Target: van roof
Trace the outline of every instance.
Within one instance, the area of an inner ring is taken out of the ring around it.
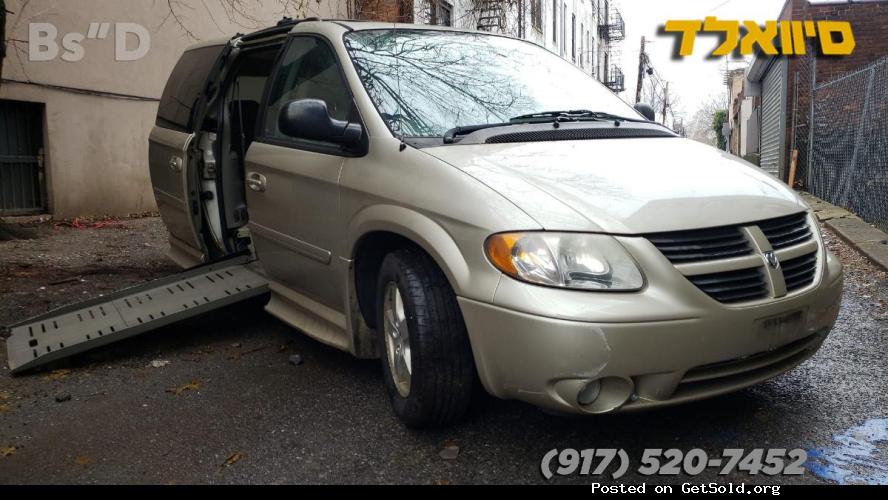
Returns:
[[[416,29],[463,32],[478,32],[478,30],[448,26],[424,24],[391,23],[375,21],[353,20],[329,20],[337,23],[352,30],[391,29],[416,30]],[[479,32],[482,33],[490,34],[486,32]]]
[[[231,38],[216,38],[209,40],[204,41],[188,46],[185,50],[186,52],[193,50],[207,47],[223,45],[227,43]]]
[[[266,33],[271,34],[275,32],[286,32],[298,25],[305,23],[328,23],[335,24],[347,30],[367,30],[390,29],[413,30],[417,29],[459,32],[472,32],[487,33],[472,29],[447,26],[421,24],[395,23],[366,20],[344,19],[322,19],[318,18],[290,19],[284,18],[276,25],[261,29],[243,36],[250,38],[258,38]],[[222,37],[200,42],[188,47],[186,51],[212,46],[224,45],[231,39]]]

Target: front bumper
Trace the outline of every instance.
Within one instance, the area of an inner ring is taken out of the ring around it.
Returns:
[[[492,304],[462,298],[458,299],[468,328],[480,379],[488,392],[503,399],[518,399],[559,412],[588,414],[658,407],[710,397],[754,385],[793,368],[815,353],[835,323],[841,299],[842,275],[840,262],[821,248],[821,269],[814,284],[803,292],[746,307],[727,306],[710,299],[677,273],[665,271],[652,279],[643,292],[632,294],[569,291],[528,285],[503,277]],[[579,405],[577,394],[594,379],[600,382],[600,394],[592,404]]]

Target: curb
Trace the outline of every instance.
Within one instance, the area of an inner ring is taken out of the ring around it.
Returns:
[[[843,240],[884,270],[888,272],[888,234],[874,227],[847,210],[829,203],[805,192],[797,192],[811,208],[819,221],[827,226]]]
[[[42,214],[38,215],[12,216],[4,216],[0,217],[0,223],[5,224],[37,224],[47,222],[52,222],[54,219],[52,215],[46,214]]]

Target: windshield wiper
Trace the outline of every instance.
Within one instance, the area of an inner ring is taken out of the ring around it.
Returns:
[[[498,127],[503,127],[520,124],[549,123],[564,121],[570,121],[563,118],[563,112],[554,112],[551,114],[547,113],[529,114],[510,118],[508,122],[480,124],[463,126],[458,126],[446,131],[443,137],[443,143],[448,144],[453,143],[456,136],[461,135],[467,135],[480,130]]]
[[[599,120],[627,121],[648,123],[647,120],[633,119],[607,113],[587,110],[570,110],[568,111],[548,111],[521,115],[511,118],[506,122],[458,126],[446,131],[443,137],[443,143],[448,144],[453,143],[456,136],[470,134],[480,130],[498,127],[503,127],[520,124],[586,121]]]
[[[454,142],[456,136],[461,135],[467,135],[477,131],[489,128],[502,127],[518,124],[519,122],[507,122],[503,123],[494,123],[459,126],[453,128],[446,131],[443,136],[443,141],[446,145]]]

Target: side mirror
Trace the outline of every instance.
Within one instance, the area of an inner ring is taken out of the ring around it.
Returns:
[[[641,102],[639,102],[634,105],[634,109],[642,115],[649,121],[655,121],[655,110],[648,104]]]
[[[322,99],[298,99],[286,103],[280,111],[278,118],[279,129],[288,136],[296,138],[336,143],[348,147],[356,146],[360,141],[363,134],[363,130],[360,124],[337,120],[329,116],[327,105]]]

